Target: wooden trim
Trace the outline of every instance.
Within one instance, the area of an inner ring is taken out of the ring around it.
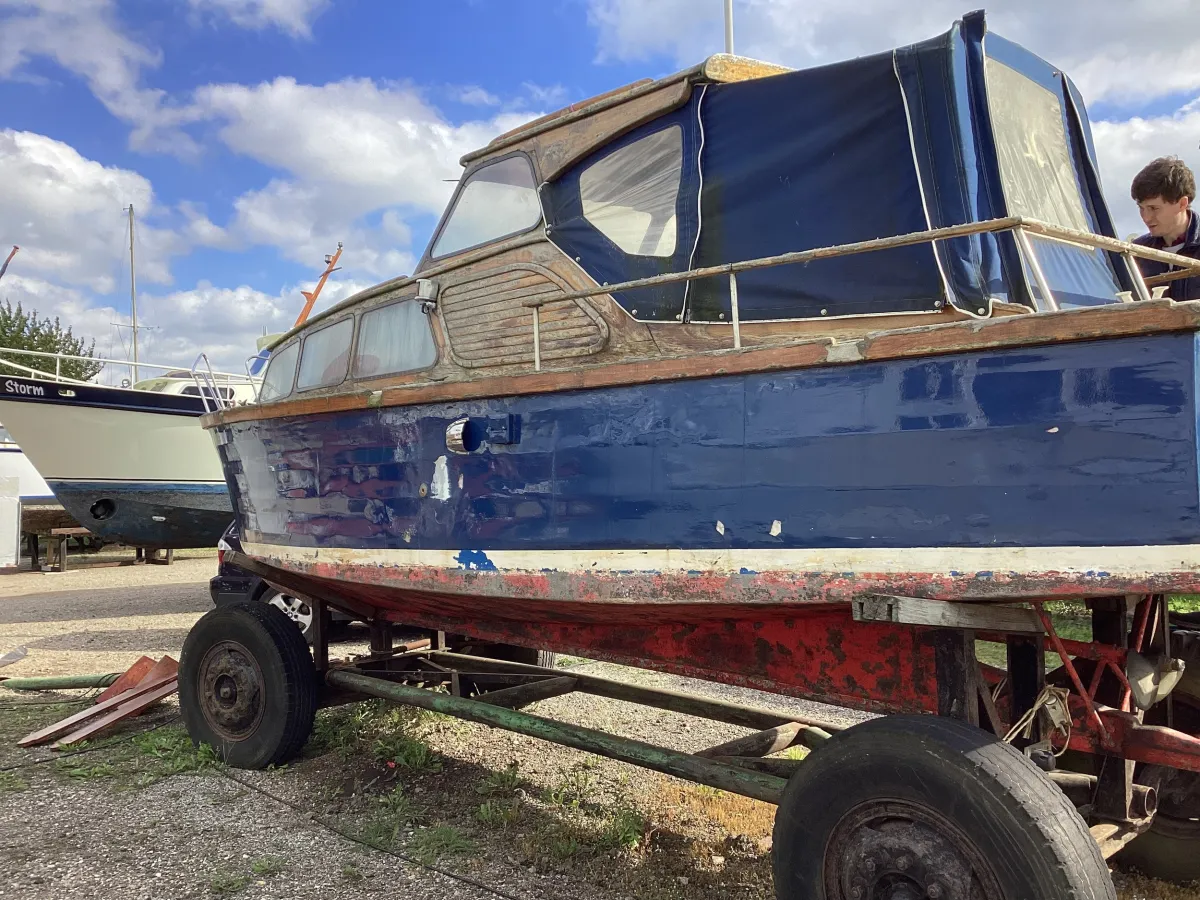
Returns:
[[[819,338],[790,344],[737,351],[725,350],[572,369],[479,378],[467,381],[426,382],[384,388],[377,406],[407,406],[429,403],[504,397],[752,373],[1016,347],[1200,330],[1200,301],[1180,302],[1161,300],[985,320],[972,320],[874,333],[850,342]],[[285,401],[265,405],[240,407],[206,414],[201,420],[204,427],[263,419],[304,416],[366,408],[370,391]]]

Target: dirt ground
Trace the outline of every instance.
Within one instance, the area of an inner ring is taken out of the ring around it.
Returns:
[[[18,737],[79,709],[87,693],[25,694],[0,689],[0,898],[245,898],[388,897],[434,900],[578,898],[582,900],[772,898],[769,841],[774,807],[558,746],[445,717],[370,703],[322,711],[302,759],[265,773],[230,770],[187,740],[172,701],[72,756],[15,747]],[[142,655],[176,655],[191,624],[210,607],[206,581],[216,568],[212,554],[197,554],[163,565],[0,576],[0,654],[23,645],[29,656],[0,672],[10,676],[120,671]],[[695,750],[747,733],[742,729],[601,698],[574,696],[542,701],[530,711],[684,750]],[[562,667],[806,712],[851,723],[853,714],[752,692],[567,658]],[[1200,900],[1200,892],[1116,873],[1121,900]],[[334,652],[359,652],[361,631]]]

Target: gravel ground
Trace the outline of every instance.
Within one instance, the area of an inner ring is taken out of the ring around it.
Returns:
[[[240,898],[392,897],[440,900],[515,898],[746,900],[771,897],[769,856],[772,807],[606,759],[446,717],[367,704],[321,711],[313,740],[300,760],[268,772],[229,771],[191,748],[182,732],[173,698],[83,754],[62,759],[50,751],[16,749],[14,740],[81,707],[46,705],[75,695],[26,695],[0,690],[0,898],[158,898],[234,896]],[[144,654],[176,654],[191,623],[210,607],[206,584],[216,565],[211,555],[161,565],[0,576],[0,653],[24,644],[30,656],[0,674],[21,675],[114,671]],[[601,698],[574,696],[542,701],[529,711],[683,750],[695,750],[745,734],[747,730]],[[771,706],[849,724],[858,717],[843,710],[601,663],[566,659],[563,668]],[[1121,900],[1200,900],[1200,893],[1118,874]],[[361,652],[354,639],[335,648],[337,654]]]

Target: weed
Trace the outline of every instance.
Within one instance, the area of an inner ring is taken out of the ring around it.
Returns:
[[[351,883],[358,883],[364,880],[364,876],[358,868],[352,864],[345,864],[342,869],[341,876],[344,881]]]
[[[387,849],[394,846],[402,829],[420,817],[422,812],[398,787],[377,798],[373,815],[363,828],[360,836],[363,841],[379,849]]]
[[[794,760],[801,760],[807,757],[809,749],[802,745],[797,744],[787,748],[780,754],[782,758]]]
[[[490,800],[483,803],[476,812],[476,817],[482,824],[492,827],[505,827],[516,822],[520,816],[520,807],[516,801],[503,802],[498,800]]]
[[[211,879],[209,885],[209,892],[215,895],[225,895],[237,893],[245,888],[250,882],[250,878],[245,875],[218,874]]]
[[[608,848],[622,848],[628,850],[636,849],[645,835],[646,823],[643,817],[635,810],[628,808],[618,809],[607,821],[601,833],[600,840],[601,845]]]
[[[264,857],[253,861],[251,865],[251,870],[255,876],[259,876],[268,877],[277,875],[283,872],[286,867],[285,861],[277,857]]]
[[[573,835],[560,832],[555,832],[546,841],[546,849],[555,859],[568,859],[578,854],[582,847],[578,839]]]
[[[136,735],[131,741],[139,753],[152,759],[157,763],[154,775],[163,776],[199,771],[220,765],[222,761],[215,750],[207,744],[195,745],[182,727],[160,729]]]
[[[70,759],[58,760],[55,766],[66,775],[71,778],[83,780],[110,778],[116,774],[113,768],[109,763],[99,763],[91,765],[77,764]]]
[[[456,828],[444,825],[418,829],[411,842],[411,848],[418,860],[425,863],[431,863],[446,855],[460,855],[471,852],[475,845]]]
[[[440,772],[442,768],[441,758],[427,745],[404,734],[391,734],[376,739],[372,747],[372,753],[377,761],[385,763],[393,763],[397,766],[416,773],[433,773]]]
[[[595,777],[593,773],[582,767],[576,767],[563,776],[556,785],[547,792],[546,798],[549,803],[556,806],[577,809],[593,795],[595,790]]]
[[[317,716],[309,744],[309,752],[316,755],[326,752],[334,752],[344,758],[368,751],[377,738],[396,732],[410,730],[426,720],[427,714],[422,710],[392,706],[381,700],[369,700],[350,706],[320,711]]]
[[[510,762],[503,770],[490,772],[475,788],[476,792],[484,796],[497,796],[508,797],[514,795],[520,784],[520,779],[517,762]]]
[[[26,781],[16,773],[11,772],[0,772],[0,793],[10,793],[24,791],[29,787],[28,782]]]

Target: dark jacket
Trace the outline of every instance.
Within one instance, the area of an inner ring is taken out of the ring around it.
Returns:
[[[1193,211],[1189,211],[1189,225],[1185,233],[1183,246],[1175,252],[1181,255],[1200,260],[1200,217]],[[1200,299],[1200,274],[1168,283],[1167,296],[1178,301]],[[1175,267],[1152,260],[1139,259],[1138,263],[1144,277],[1162,274]],[[1160,250],[1164,248],[1164,240],[1148,233],[1134,240],[1134,243]]]

